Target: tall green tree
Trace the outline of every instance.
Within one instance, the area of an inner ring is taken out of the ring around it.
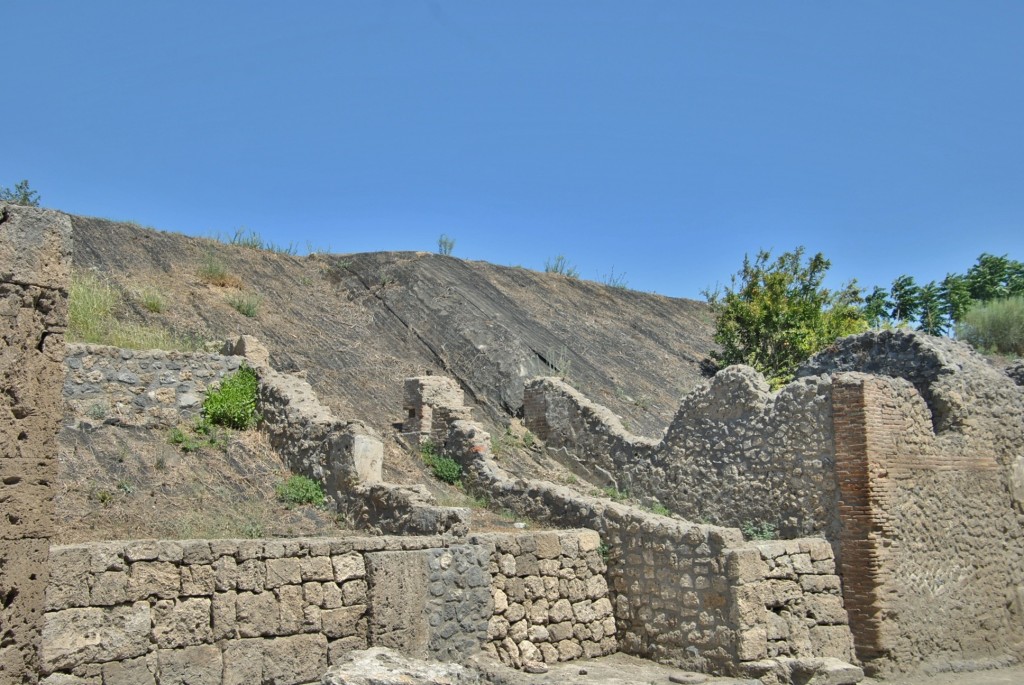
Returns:
[[[987,302],[1017,294],[1024,294],[1024,264],[1018,261],[1009,259],[1007,255],[997,256],[988,253],[984,253],[978,257],[976,264],[969,269],[966,275],[966,279],[972,300],[983,302]]]
[[[936,282],[932,281],[919,288],[919,312],[918,317],[919,321],[918,330],[938,337],[946,332],[948,324],[940,287]]]
[[[717,317],[715,339],[722,349],[712,355],[722,365],[744,363],[762,372],[773,386],[777,387],[791,379],[800,363],[841,336],[867,330],[867,322],[860,307],[860,291],[854,280],[835,292],[821,286],[831,263],[820,252],[804,261],[804,248],[800,247],[773,260],[769,251],[760,251],[753,260],[745,255],[742,269],[732,277],[730,285],[722,291],[703,292]]]
[[[892,306],[890,312],[891,319],[896,322],[909,322],[914,320],[920,311],[921,300],[921,293],[912,276],[902,275],[894,280],[891,287],[891,298]]]
[[[39,206],[40,202],[40,197],[38,193],[30,188],[28,180],[23,180],[15,185],[13,189],[5,187],[0,188],[0,201],[21,205],[30,206]]]
[[[867,320],[870,327],[875,328],[880,327],[889,321],[889,312],[893,305],[890,299],[888,290],[880,286],[875,286],[870,294],[864,298],[863,315]]]
[[[940,297],[942,301],[947,319],[954,324],[961,320],[972,304],[969,285],[965,277],[959,274],[947,273],[940,286]]]

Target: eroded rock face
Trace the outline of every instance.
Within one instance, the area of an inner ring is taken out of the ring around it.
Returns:
[[[457,664],[428,661],[405,656],[395,650],[380,647],[349,653],[342,662],[328,670],[321,682],[325,685],[475,685],[481,682],[477,673]]]
[[[56,438],[62,410],[61,393],[72,228],[66,215],[37,208],[0,204],[0,597],[4,598],[0,610],[0,682],[35,682],[38,661],[39,627],[48,575],[46,567],[53,526],[53,487],[56,474]]]

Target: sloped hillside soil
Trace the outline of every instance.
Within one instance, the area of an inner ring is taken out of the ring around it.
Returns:
[[[291,475],[260,432],[230,433],[222,447],[207,446],[189,453],[168,441],[169,431],[82,421],[63,427],[60,438],[59,467],[56,501],[58,544],[96,540],[148,538],[230,538],[290,536],[346,535],[352,532],[329,511],[308,505],[287,507],[276,499],[275,487]]]
[[[703,303],[640,293],[560,276],[425,253],[384,253],[299,257],[152,230],[100,219],[73,217],[74,269],[95,271],[115,283],[123,294],[121,317],[164,327],[205,340],[220,340],[243,333],[253,334],[267,345],[277,367],[306,369],[314,389],[341,417],[362,419],[384,433],[402,419],[401,382],[405,377],[428,373],[458,377],[481,418],[497,427],[521,411],[522,382],[535,375],[563,375],[582,391],[621,415],[632,430],[655,436],[668,424],[682,394],[701,381],[700,362],[712,349],[711,315]],[[227,286],[210,285],[199,274],[212,259],[233,277]],[[168,307],[158,314],[146,310],[138,293],[151,288],[163,293]],[[257,299],[255,317],[244,316],[230,302],[243,295]]]

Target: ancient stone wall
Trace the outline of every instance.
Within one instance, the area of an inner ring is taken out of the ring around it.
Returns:
[[[485,651],[511,666],[521,668],[533,662],[550,663],[609,654],[617,651],[615,621],[607,582],[605,578],[606,565],[600,551],[600,538],[595,531],[572,530],[529,534],[484,534],[472,536],[468,542],[487,546],[493,550],[490,566],[494,613],[489,623]]]
[[[139,541],[95,543],[54,547],[51,555],[52,581],[47,592],[42,647],[43,682],[115,685],[126,684],[274,682],[284,684],[313,682],[350,651],[371,646],[391,647],[411,655],[455,661],[485,649],[520,668],[526,661],[564,661],[595,652],[595,645],[603,640],[607,651],[614,651],[614,623],[596,548],[597,535],[589,530],[554,533],[479,536],[458,545],[439,537],[384,537],[334,539]]]
[[[582,495],[569,488],[543,481],[515,479],[496,463],[491,453],[490,436],[475,422],[460,420],[451,422],[444,450],[463,465],[465,486],[490,498],[493,503],[539,521],[558,526],[592,528],[601,534],[599,553],[605,558],[619,650],[687,668],[720,673],[787,672],[781,661],[808,658],[852,659],[852,643],[830,545],[824,539],[796,540],[760,548],[744,542],[739,530],[699,524],[653,514],[606,499]]]
[[[49,543],[53,527],[53,485],[56,475],[56,437],[62,415],[61,388],[71,248],[71,223],[66,215],[40,209],[0,204],[0,600],[0,683],[36,682],[39,640],[45,590],[49,576],[47,566]]]
[[[524,402],[524,424],[544,441],[547,454],[593,482],[609,485],[640,499],[652,499],[684,517],[723,525],[771,527],[783,537],[825,534],[833,538],[839,529],[835,511],[834,448],[832,439],[830,385],[826,377],[806,378],[773,395],[762,377],[748,367],[730,367],[682,400],[681,406],[662,440],[656,443],[627,433],[612,412],[589,401],[561,380],[546,378],[528,382]]]
[[[1024,653],[1024,537],[998,454],[991,447],[999,441],[996,435],[986,444],[956,431],[934,435],[932,414],[914,385],[902,379],[852,373],[836,376],[834,393],[843,529],[841,547],[847,600],[858,653],[878,673],[922,664],[939,669],[964,667],[964,663],[1000,660]]]
[[[547,452],[589,479],[660,501],[675,511],[735,524],[777,521],[783,537],[814,532],[829,537],[840,559],[847,605],[859,656],[877,671],[923,667],[954,668],[1015,658],[1024,653],[1024,590],[1021,561],[1024,546],[1024,389],[962,343],[903,331],[884,331],[845,338],[803,365],[796,380],[774,395],[750,369],[731,367],[685,399],[662,441],[655,446],[627,434],[609,412],[590,403],[559,381],[536,380],[527,387],[526,425],[547,442]]]
[[[98,423],[106,421],[152,428],[167,428],[199,417],[207,388],[238,369],[242,360],[236,356],[156,350],[131,350],[98,345],[68,344],[64,362],[65,371],[63,396],[73,416],[84,421]]]

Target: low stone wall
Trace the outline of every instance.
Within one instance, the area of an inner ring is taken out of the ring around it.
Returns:
[[[206,389],[238,369],[242,360],[236,356],[156,350],[130,350],[98,345],[68,344],[64,359],[65,375],[63,389],[64,398],[75,417],[88,422],[101,423],[107,420],[153,428],[167,428],[199,417]]]
[[[823,539],[803,539],[759,546],[745,543],[739,530],[691,523],[653,514],[605,499],[583,496],[571,489],[546,482],[514,478],[497,465],[490,451],[490,436],[472,421],[453,421],[444,450],[463,465],[467,487],[489,497],[495,504],[552,525],[591,528],[601,533],[601,553],[607,556],[607,574],[620,651],[695,670],[718,673],[779,672],[777,659],[804,657],[852,659],[852,640],[843,609],[831,546]]]
[[[725,554],[727,576],[733,584],[731,595],[731,614],[738,622],[739,637],[737,655],[746,673],[754,675],[774,669],[773,665],[764,663],[766,659],[823,657],[849,661],[853,660],[853,643],[831,546],[823,538],[756,542],[745,547],[727,550]]]
[[[46,683],[104,684],[233,683],[273,682],[282,685],[317,682],[328,667],[353,650],[382,645],[416,656],[456,661],[484,649],[519,668],[529,661],[550,662],[614,651],[614,623],[593,531],[564,531],[557,533],[477,536],[461,545],[441,537],[384,537],[334,539],[139,541],[94,543],[53,547],[42,638],[42,669]]]
[[[730,367],[684,398],[662,441],[653,441],[628,433],[611,411],[590,401],[561,380],[551,378],[535,379],[527,384],[524,399],[524,422],[544,442],[546,453],[591,482],[612,487],[642,499],[654,499],[685,518],[707,520],[723,526],[769,525],[785,538],[822,534],[834,539],[838,531],[830,391],[827,377],[805,378],[773,395],[761,375],[747,367]]]
[[[615,620],[605,577],[606,565],[600,550],[600,538],[596,532],[574,530],[529,534],[484,534],[472,536],[469,544],[483,544],[493,549],[490,566],[494,613],[489,623],[485,651],[511,666],[521,668],[532,662],[550,663],[610,654],[617,651]]]

